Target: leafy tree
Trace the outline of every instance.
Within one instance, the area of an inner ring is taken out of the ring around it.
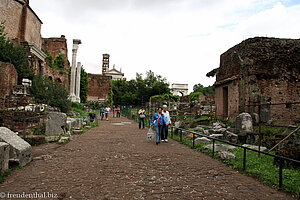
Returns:
[[[89,83],[88,77],[88,73],[82,68],[81,67],[81,72],[80,87],[80,98],[82,103],[86,103],[87,102],[88,88],[88,81]]]
[[[215,92],[215,87],[213,86],[204,87],[203,85],[199,83],[199,84],[194,85],[193,88],[193,93],[200,92],[204,95],[210,94],[214,94]]]
[[[53,62],[53,67],[56,68],[63,69],[65,65],[65,61],[64,56],[63,54],[59,54],[58,57],[57,55]]]
[[[190,93],[190,101],[195,101],[195,100],[199,101],[199,96],[203,96],[202,92],[192,92],[194,93]]]
[[[4,62],[8,62],[14,65],[15,68],[18,74],[18,84],[21,84],[23,78],[28,78],[32,80],[34,75],[34,74],[33,70],[29,68],[28,63],[28,58],[25,50],[23,46],[18,45],[14,45],[12,41],[8,38],[6,37],[4,22],[0,22],[0,61]]]
[[[201,92],[203,90],[204,86],[203,85],[199,83],[199,84],[194,85],[193,88],[193,92]]]
[[[166,79],[159,75],[155,75],[151,70],[146,72],[146,76],[147,77],[143,78],[142,74],[136,73],[136,79],[130,80],[131,81],[117,80],[113,81],[113,101],[117,104],[130,105],[134,105],[141,104],[145,102],[149,101],[150,97],[156,95],[171,94],[169,86]]]
[[[64,85],[61,84],[57,82],[54,82],[50,80],[46,77],[40,76],[35,76],[32,83],[31,92],[36,102],[41,103],[47,104],[58,108],[63,112],[67,112],[70,108],[70,102],[68,99],[68,92]]]

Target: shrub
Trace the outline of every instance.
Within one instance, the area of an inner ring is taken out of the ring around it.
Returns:
[[[39,76],[35,76],[32,84],[31,91],[33,96],[38,103],[42,103],[59,108],[62,112],[67,112],[70,108],[70,102],[68,99],[68,92],[64,85],[61,84],[57,82],[53,82],[47,78],[45,77]]]
[[[14,46],[13,42],[8,38],[7,38],[5,33],[4,31],[5,29],[4,22],[0,22],[0,61],[4,62],[8,62],[14,65],[18,75],[18,84],[21,84],[23,78],[28,78],[32,80],[34,76],[34,74],[33,70],[28,67],[28,58],[25,51],[24,47],[20,46],[21,45]]]

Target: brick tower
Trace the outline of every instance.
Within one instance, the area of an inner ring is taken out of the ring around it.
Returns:
[[[102,69],[102,73],[104,76],[107,71],[108,73],[109,67],[109,59],[110,55],[108,54],[103,54],[103,62]]]

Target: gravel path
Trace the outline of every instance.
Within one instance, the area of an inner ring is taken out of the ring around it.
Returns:
[[[206,155],[191,149],[173,140],[156,146],[154,142],[146,141],[146,129],[139,130],[137,123],[122,117],[120,118],[112,118],[108,121],[100,121],[99,126],[79,136],[75,136],[72,141],[65,145],[59,146],[55,144],[50,144],[34,147],[33,154],[44,159],[36,159],[22,169],[13,171],[4,183],[0,185],[0,197],[15,194],[31,194],[36,196],[40,195],[56,197],[60,199],[240,199],[285,199],[292,199],[289,195],[275,190],[262,184],[256,180],[240,173],[228,167],[219,161],[213,159]],[[41,156],[46,153],[49,156]]]

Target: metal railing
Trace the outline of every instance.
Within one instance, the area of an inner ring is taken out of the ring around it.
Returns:
[[[212,154],[212,158],[214,158],[215,150],[215,141],[216,141],[234,146],[239,147],[244,149],[243,156],[243,171],[247,170],[246,169],[246,152],[247,150],[256,152],[269,156],[279,159],[279,188],[282,188],[282,177],[283,163],[285,160],[299,164],[300,164],[300,161],[285,157],[277,155],[272,154],[258,150],[252,149],[248,147],[243,146],[238,144],[232,143],[227,141],[212,137],[199,133],[192,131],[180,128],[177,128],[173,126],[171,126],[171,137],[173,140],[174,129],[173,131],[174,128],[179,130],[180,141],[182,144],[182,134],[183,130],[185,132],[193,135],[192,140],[192,148],[195,148],[195,140],[196,136],[206,137],[207,138],[212,140],[213,142]]]

